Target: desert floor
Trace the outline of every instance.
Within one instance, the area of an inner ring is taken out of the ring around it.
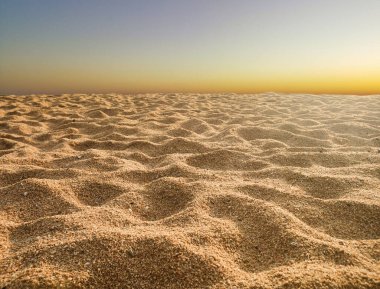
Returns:
[[[380,288],[380,96],[290,95],[268,93],[253,95],[224,94],[214,95],[181,94],[119,95],[58,95],[0,96],[0,287],[13,288],[328,288]]]

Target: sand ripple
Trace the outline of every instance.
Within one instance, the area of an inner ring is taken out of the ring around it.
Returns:
[[[256,95],[200,95],[196,94],[98,95],[94,94],[7,96],[0,97],[0,288],[335,288],[380,288],[380,96],[286,95],[268,93]]]

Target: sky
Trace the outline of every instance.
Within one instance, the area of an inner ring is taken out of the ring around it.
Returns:
[[[189,92],[221,92],[254,93],[267,91],[305,93],[332,93],[365,94],[380,93],[380,0],[134,0],[0,0],[0,94],[65,93],[96,93]]]

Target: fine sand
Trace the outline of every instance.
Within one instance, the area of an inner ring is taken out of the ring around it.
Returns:
[[[175,94],[123,95],[60,95],[0,96],[0,288],[300,288],[380,288],[380,96],[288,95],[269,93],[254,95],[221,94],[217,95]]]

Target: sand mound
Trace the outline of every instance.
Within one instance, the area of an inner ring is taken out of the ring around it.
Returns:
[[[287,95],[269,94],[239,95],[231,94],[209,95],[188,94],[108,95],[85,94],[61,95],[1,96],[0,101],[0,288],[380,288],[380,140],[380,96]]]

